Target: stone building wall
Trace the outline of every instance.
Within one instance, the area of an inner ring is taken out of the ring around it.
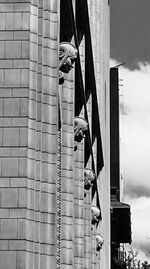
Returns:
[[[1,113],[0,117],[1,151],[1,177],[0,182],[1,192],[1,202],[0,216],[1,220],[0,249],[0,268],[45,268],[56,267],[56,202],[57,144],[57,112],[58,80],[57,76],[58,58],[58,18],[59,8],[57,0],[51,1],[33,0],[29,1],[15,0],[13,1],[0,1],[0,78],[0,93]]]
[[[71,269],[82,268],[86,269],[109,268],[109,236],[110,231],[109,214],[109,130],[109,80],[108,75],[109,69],[108,65],[109,57],[109,7],[106,1],[93,0],[88,2],[96,81],[104,159],[104,166],[97,181],[100,197],[102,219],[97,228],[91,226],[91,205],[96,205],[96,196],[92,199],[90,190],[84,195],[84,139],[78,147],[78,151],[74,152],[74,127],[75,107],[75,69],[64,76],[65,82],[59,86],[58,64],[59,60],[60,26],[60,0],[0,0],[0,174],[0,269],[44,269],[52,268]],[[99,232],[103,235],[105,243],[100,253],[96,252],[95,236]],[[83,79],[85,70],[85,45],[83,40],[79,46]],[[87,106],[90,128],[92,128],[92,102],[89,97]],[[98,154],[95,141],[93,148],[95,162]],[[91,168],[91,157],[86,166]],[[82,109],[80,116],[85,116]],[[75,42],[73,37],[71,43]],[[75,8],[75,0],[73,4]]]

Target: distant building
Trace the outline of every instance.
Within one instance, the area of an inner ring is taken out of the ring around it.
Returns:
[[[111,68],[110,71],[110,176],[111,198],[111,269],[121,268],[124,269],[126,268],[124,248],[124,244],[131,243],[131,226],[130,209],[129,205],[121,202],[120,188],[121,188],[120,184],[121,180],[120,175],[120,139],[119,116],[119,77],[118,68]]]

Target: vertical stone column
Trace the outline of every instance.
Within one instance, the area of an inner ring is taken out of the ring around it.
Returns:
[[[0,113],[0,171],[1,175],[0,186],[0,268],[32,268],[56,268],[56,192],[57,162],[56,158],[57,152],[57,124],[58,80],[57,75],[59,42],[58,38],[59,34],[58,23],[58,19],[59,1],[55,0],[21,1],[16,0],[12,1],[1,1],[0,6],[0,20],[1,24],[0,31],[0,102],[1,106]]]
[[[84,160],[83,141],[82,143],[78,145],[78,149],[75,153],[75,178],[74,197],[74,268],[83,268],[84,264],[83,259],[84,261],[84,220],[83,216],[84,206],[84,180],[83,182],[84,174]]]
[[[97,91],[99,110],[101,131],[102,143],[103,147],[104,167],[101,172],[97,180],[98,188],[100,197],[100,201],[102,214],[102,220],[99,224],[97,231],[99,233],[103,236],[104,240],[103,248],[100,252],[97,257],[97,268],[109,268],[110,266],[110,209],[110,184],[109,167],[110,163],[109,156],[109,144],[110,146],[109,137],[109,75],[109,9],[108,2],[104,0],[100,1],[99,0],[93,1],[88,0],[90,23],[92,40],[94,64],[96,80]]]
[[[41,145],[42,155],[41,178],[41,220],[42,218],[40,229],[40,266],[45,268],[49,268],[51,267],[56,268],[56,200],[56,190],[57,168],[57,138],[58,116],[57,110],[58,96],[58,75],[57,77],[59,41],[58,38],[59,34],[58,21],[58,17],[59,1],[53,1],[55,0],[47,1],[43,0],[43,27],[42,50],[42,103],[41,112],[42,130]]]
[[[65,80],[64,84],[60,88],[60,94],[61,98],[60,102],[61,108],[61,123],[62,145],[62,172],[61,170],[62,178],[62,200],[61,231],[62,235],[61,236],[61,268],[63,269],[68,268],[72,269],[73,265],[73,242],[74,232],[73,228],[74,216],[73,194],[74,188],[74,156],[73,158],[74,152],[74,110],[74,73],[73,69],[70,73],[65,75]]]
[[[27,177],[28,135],[28,104],[29,72],[29,32],[30,10],[30,4],[26,1],[15,1],[11,2],[1,1],[0,6],[0,75],[0,144],[0,198],[0,262],[0,268],[22,268],[25,266],[26,254],[26,227],[27,205]]]
[[[91,269],[91,255],[92,251],[91,238],[91,190],[87,191],[86,192],[86,197],[84,199],[84,269]]]

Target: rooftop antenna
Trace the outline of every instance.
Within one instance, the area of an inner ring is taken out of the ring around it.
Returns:
[[[121,66],[125,65],[127,63],[124,62],[119,64],[115,66],[113,67],[115,68],[119,68]]]

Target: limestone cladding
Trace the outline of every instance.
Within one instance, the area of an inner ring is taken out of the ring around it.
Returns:
[[[57,125],[58,81],[57,76],[58,50],[59,46],[58,33],[59,1],[55,0],[30,0],[1,0],[0,3],[0,175],[0,269],[33,268],[56,268],[56,181]]]
[[[64,75],[65,80],[63,84],[59,85],[58,71],[59,53],[60,9],[60,0],[0,0],[0,269],[78,269],[85,269],[110,268],[109,235],[110,231],[109,218],[109,188],[109,82],[108,74],[109,50],[108,28],[109,10],[107,1],[88,0],[89,15],[92,40],[94,63],[99,109],[105,167],[101,172],[97,182],[99,191],[103,219],[98,228],[91,226],[91,204],[96,205],[96,195],[91,202],[91,191],[87,191],[85,197],[84,182],[84,140],[78,146],[78,150],[74,152],[75,81],[75,69]],[[96,253],[95,240],[96,232],[101,232],[104,238],[104,248],[100,253]],[[85,42],[83,38],[79,49],[84,85],[85,59]],[[87,109],[91,131],[92,100],[90,95],[87,105]],[[93,149],[95,164],[98,153],[95,140]],[[91,158],[86,166],[91,168]],[[84,117],[84,110],[80,115]],[[73,6],[76,0],[72,0]]]

